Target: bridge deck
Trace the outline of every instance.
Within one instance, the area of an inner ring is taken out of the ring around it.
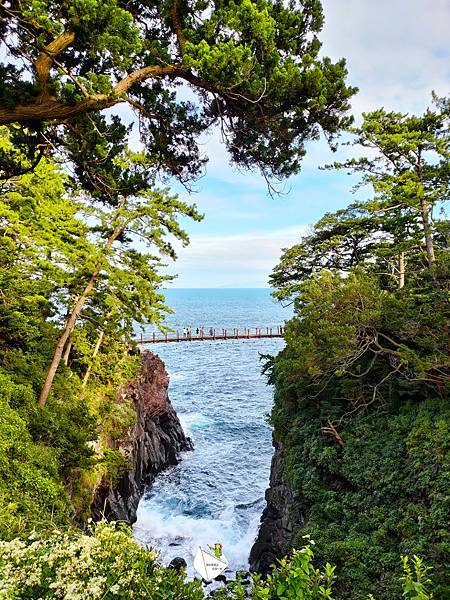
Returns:
[[[136,339],[137,344],[141,345],[157,343],[204,341],[242,339],[277,338],[283,337],[283,326],[276,327],[256,328],[246,328],[242,329],[238,328],[230,329],[206,328],[187,328],[183,330],[179,330],[165,334],[161,334],[155,332],[149,335],[142,335]]]

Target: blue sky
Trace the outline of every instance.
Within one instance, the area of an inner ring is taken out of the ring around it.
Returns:
[[[221,144],[219,135],[213,133],[203,141],[203,150],[209,157],[206,174],[196,185],[196,192],[190,195],[180,187],[179,195],[194,201],[205,217],[201,223],[184,223],[192,241],[188,248],[179,248],[179,260],[169,267],[169,272],[179,274],[173,287],[266,287],[269,273],[278,260],[282,249],[296,243],[306,229],[325,213],[343,207],[351,201],[352,179],[344,173],[318,170],[319,166],[343,157],[350,151],[342,147],[337,156],[332,154],[324,142],[311,143],[300,174],[286,182],[283,196],[272,198],[268,196],[265,181],[256,173],[239,173],[229,164],[225,148]],[[325,27],[320,37],[323,42],[323,53],[335,60],[345,56],[349,72],[348,82],[361,88],[351,104],[357,122],[362,112],[384,107],[390,110],[421,113],[429,104],[432,90],[443,96],[449,93],[450,84],[450,1],[443,0],[322,0],[325,14]]]

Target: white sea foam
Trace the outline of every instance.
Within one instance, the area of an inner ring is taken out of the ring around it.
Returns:
[[[203,414],[199,412],[192,412],[190,413],[178,413],[179,420],[185,433],[190,436],[190,435],[194,435],[194,432],[199,429],[204,429],[208,427],[212,423],[212,419]]]
[[[199,545],[204,548],[217,542],[222,543],[224,552],[229,562],[230,570],[247,569],[249,549],[256,535],[259,515],[254,515],[248,528],[244,531],[240,531],[237,521],[235,512],[232,506],[226,508],[218,519],[206,518],[202,517],[198,518],[180,514],[165,514],[161,511],[149,508],[142,502],[138,512],[138,518],[134,526],[134,536],[143,546],[150,546],[158,550],[160,559],[163,564],[168,564],[175,556],[182,556],[188,564],[188,574],[192,578],[195,574],[191,565]]]
[[[180,382],[186,380],[187,374],[181,371],[175,371],[173,372],[169,372],[169,376],[170,382]]]

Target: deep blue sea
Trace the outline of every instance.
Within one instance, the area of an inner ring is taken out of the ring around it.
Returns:
[[[159,551],[162,562],[167,564],[174,556],[182,556],[188,562],[188,573],[198,546],[221,542],[232,570],[246,568],[249,551],[256,535],[261,513],[265,505],[264,493],[268,485],[272,452],[271,431],[265,419],[271,408],[273,392],[261,372],[260,354],[275,354],[283,348],[283,339],[200,341],[154,345],[148,347],[163,359],[170,376],[169,395],[187,434],[193,439],[194,451],[183,453],[181,462],[160,475],[140,502],[134,534],[139,541]],[[291,317],[290,311],[271,300],[269,289],[177,289],[166,292],[167,302],[176,312],[168,318],[168,323],[175,329],[203,327],[210,328],[276,327]]]

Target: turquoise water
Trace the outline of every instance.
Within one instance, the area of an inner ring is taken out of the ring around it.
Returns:
[[[158,477],[152,488],[141,499],[134,531],[136,539],[160,551],[161,559],[166,563],[176,556],[182,556],[190,566],[198,546],[221,541],[232,569],[245,568],[264,505],[264,493],[268,483],[272,452],[271,431],[265,419],[272,405],[272,391],[261,372],[260,354],[276,354],[284,345],[283,339],[263,339],[196,342],[150,346],[164,361],[170,376],[169,395],[187,434],[194,440],[194,451],[183,454],[181,462]],[[273,302],[268,289],[198,289],[192,290],[170,290],[166,299],[175,312],[168,321],[175,328],[204,326],[221,328],[246,327],[277,327],[290,317],[290,311]]]

